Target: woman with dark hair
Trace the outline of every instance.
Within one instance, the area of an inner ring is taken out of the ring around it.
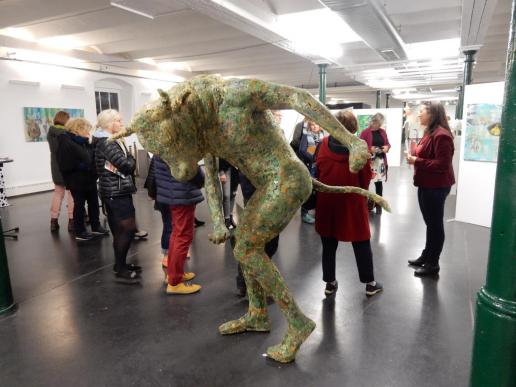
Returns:
[[[367,142],[372,158],[372,169],[373,173],[372,180],[375,184],[376,195],[383,196],[383,181],[387,180],[388,163],[386,155],[391,147],[385,130],[381,127],[384,123],[385,119],[384,115],[380,113],[375,113],[371,118],[369,127],[364,130],[360,135],[360,138]],[[382,208],[378,205],[376,205],[376,213],[381,215]]]
[[[64,126],[70,118],[69,113],[62,111],[58,111],[54,117],[53,124],[49,129],[47,136],[50,151],[51,169],[52,180],[55,186],[51,204],[50,213],[51,213],[50,228],[51,232],[57,232],[59,229],[59,225],[58,220],[62,203],[66,192],[67,194],[67,209],[69,221],[68,224],[68,231],[70,232],[74,231],[73,218],[74,202],[70,191],[66,190],[64,180],[59,168],[57,159],[58,145],[59,147],[58,137],[66,132]]]
[[[453,136],[449,127],[444,107],[440,103],[428,102],[421,106],[419,116],[420,124],[425,127],[424,134],[415,151],[415,155],[407,154],[407,162],[414,166],[414,184],[418,189],[418,199],[423,218],[427,227],[425,247],[420,257],[414,260],[408,260],[409,264],[416,267],[415,276],[425,276],[437,274],[440,270],[439,259],[443,248],[445,237],[443,220],[445,200],[450,191],[451,187],[455,182],[452,160],[454,152]]]
[[[373,257],[370,240],[370,231],[366,198],[357,194],[338,194],[317,192],[315,228],[321,239],[323,248],[322,257],[323,279],[326,283],[325,294],[329,296],[335,293],[338,287],[335,275],[336,261],[336,252],[339,241],[351,242],[354,252],[360,281],[366,284],[366,296],[372,296],[383,290],[382,285],[375,281],[373,269]],[[315,160],[318,179],[323,183],[334,186],[354,186],[367,189],[371,179],[371,169],[369,161],[358,173],[349,173],[349,150],[334,138],[330,136],[323,139]],[[357,132],[358,124],[356,118],[349,110],[337,114],[337,119],[352,133]]]

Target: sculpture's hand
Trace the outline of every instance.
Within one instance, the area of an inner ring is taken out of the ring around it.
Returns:
[[[210,241],[211,241],[216,244],[220,244],[225,242],[225,241],[229,239],[230,235],[230,231],[227,229],[225,225],[221,225],[217,226],[217,224],[214,228],[213,232],[208,235]]]

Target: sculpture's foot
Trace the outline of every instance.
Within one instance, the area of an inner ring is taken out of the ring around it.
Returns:
[[[269,332],[271,328],[271,324],[268,316],[267,309],[250,309],[245,315],[238,319],[227,322],[219,326],[219,333],[223,335],[227,335],[245,332],[246,331]]]
[[[302,344],[308,337],[315,328],[316,324],[311,320],[305,317],[306,321],[300,329],[290,328],[281,343],[277,345],[269,347],[267,350],[267,356],[276,361],[283,363],[288,363],[294,361],[297,352]]]

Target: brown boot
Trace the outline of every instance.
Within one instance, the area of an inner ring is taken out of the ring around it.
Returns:
[[[56,218],[51,218],[50,225],[50,231],[53,232],[57,232],[59,229],[58,219]]]
[[[74,223],[73,219],[69,219],[68,226],[68,232],[72,232],[73,234],[74,230]]]

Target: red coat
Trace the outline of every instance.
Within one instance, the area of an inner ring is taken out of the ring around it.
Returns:
[[[322,236],[335,238],[340,241],[362,241],[370,239],[370,231],[368,218],[367,199],[359,194],[338,194],[317,192],[315,229]],[[328,185],[337,186],[356,186],[367,190],[371,179],[371,169],[369,161],[356,175],[349,171],[349,154],[339,154],[330,150],[328,143],[330,137],[326,137],[321,144],[317,154],[316,162],[318,173],[318,180]]]
[[[450,132],[442,127],[438,127],[431,136],[426,133],[421,140],[416,149],[416,160],[414,166],[414,185],[423,188],[444,188],[451,187],[455,182],[452,161],[454,150],[453,138]]]
[[[373,139],[373,131],[371,127],[367,127],[360,135],[360,138],[366,142],[369,150],[372,147]],[[384,145],[391,147],[390,143],[389,143],[386,131],[382,128],[378,128],[379,134],[380,134],[384,141]],[[385,163],[385,167],[388,168],[387,158],[387,154],[383,154],[384,161]]]

